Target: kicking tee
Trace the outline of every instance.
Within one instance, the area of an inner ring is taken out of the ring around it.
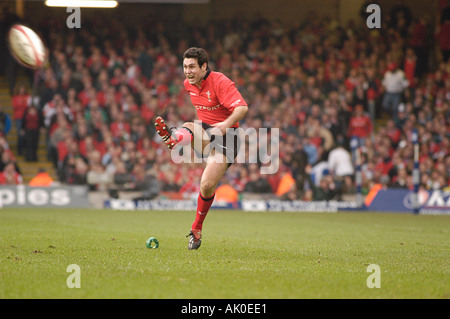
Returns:
[[[192,104],[196,109],[197,115],[199,120],[209,125],[225,121],[232,113],[235,107],[240,106],[247,106],[247,104],[236,87],[234,82],[232,81],[222,73],[208,70],[203,80],[202,80],[200,89],[197,85],[190,84],[186,78],[184,84],[185,88],[190,96]],[[236,122],[232,127],[238,127],[240,123]]]

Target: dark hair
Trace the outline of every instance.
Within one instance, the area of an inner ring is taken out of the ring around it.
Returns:
[[[183,56],[183,60],[186,58],[196,58],[200,67],[205,63],[207,64],[207,68],[208,66],[208,56],[205,50],[201,48],[193,47],[191,47],[184,52]]]

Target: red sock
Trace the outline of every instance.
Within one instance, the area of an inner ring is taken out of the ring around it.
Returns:
[[[181,127],[181,128],[175,131],[175,136],[180,146],[184,146],[190,144],[192,140],[192,136],[190,132],[186,129]]]
[[[198,201],[197,208],[196,217],[191,229],[193,229],[202,230],[203,222],[214,200],[215,193],[211,197],[207,198],[202,197],[201,192],[198,197]]]

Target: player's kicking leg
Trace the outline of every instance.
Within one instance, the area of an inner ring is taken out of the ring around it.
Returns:
[[[222,161],[223,165],[218,167],[211,164],[211,159],[209,158],[201,179],[200,192],[198,198],[196,216],[195,220],[187,237],[189,237],[188,249],[192,250],[200,248],[201,242],[201,235],[203,222],[211,206],[214,199],[214,192],[218,183],[228,167],[225,157]],[[155,127],[157,132],[166,144],[168,148],[173,149],[177,144],[181,146],[187,145],[191,142],[191,147],[200,154],[208,154],[210,146],[210,140],[205,133],[201,125],[197,123],[189,122],[184,123],[182,127],[177,130],[170,130],[162,117],[157,117],[155,121]]]
[[[198,197],[196,215],[194,223],[192,224],[191,231],[189,234],[189,240],[188,249],[198,249],[201,244],[201,237],[203,223],[214,200],[215,190],[219,182],[225,173],[229,166],[224,155],[220,153],[212,154],[208,157],[207,163],[202,175],[200,183],[200,193]]]

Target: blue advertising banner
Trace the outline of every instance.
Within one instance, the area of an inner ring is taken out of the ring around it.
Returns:
[[[414,212],[415,194],[414,192],[406,189],[384,189],[378,191],[376,195],[371,202],[366,208],[367,210],[389,212],[403,212],[412,213]],[[419,214],[439,214],[450,215],[450,191],[438,190],[431,191],[419,190],[417,194],[418,208]]]

